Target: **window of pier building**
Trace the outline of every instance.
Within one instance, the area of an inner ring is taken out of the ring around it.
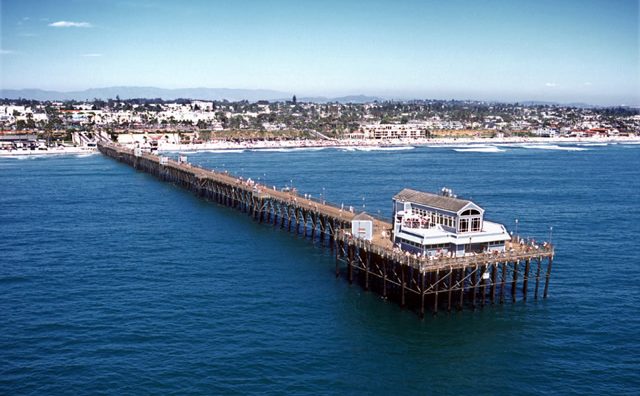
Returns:
[[[430,223],[439,224],[450,227],[454,227],[455,221],[454,217],[436,212],[423,209],[419,208],[412,208],[412,213],[420,216],[430,221]]]
[[[477,210],[473,209],[468,209],[460,214],[460,218],[459,223],[458,232],[474,232],[481,231],[482,227],[482,217],[481,213]]]
[[[471,231],[480,231],[481,229],[481,222],[479,217],[475,218],[472,218],[471,221]]]
[[[466,219],[460,219],[459,223],[459,227],[458,231],[461,232],[468,232],[469,220],[465,218]]]

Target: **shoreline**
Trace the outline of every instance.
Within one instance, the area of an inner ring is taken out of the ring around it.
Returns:
[[[640,144],[640,135],[631,137],[593,137],[571,138],[525,138],[519,137],[497,138],[450,138],[416,139],[370,140],[343,139],[339,140],[295,140],[235,142],[220,140],[197,144],[162,144],[158,146],[158,152],[192,152],[218,150],[222,151],[243,150],[275,150],[290,149],[357,148],[375,148],[379,149],[390,148],[431,147],[440,146],[444,147],[461,145],[466,146],[472,145],[477,146],[513,145],[540,144],[617,144],[621,143]]]
[[[484,148],[491,149],[503,145],[556,145],[560,144],[583,145],[630,144],[640,144],[640,135],[630,137],[590,137],[572,138],[516,137],[494,138],[443,138],[421,139],[367,140],[346,139],[334,140],[292,140],[270,141],[260,140],[254,141],[236,142],[224,140],[216,140],[198,144],[159,144],[158,153],[173,152],[187,152],[214,151],[229,152],[247,150],[265,151],[322,149],[329,148],[352,150],[365,150],[369,149],[382,151],[387,150],[409,149],[419,147],[449,147],[462,146],[470,148]],[[82,147],[61,147],[44,150],[0,150],[0,158],[48,156],[55,155],[91,155],[97,153],[97,149]],[[133,144],[123,145],[132,148]]]

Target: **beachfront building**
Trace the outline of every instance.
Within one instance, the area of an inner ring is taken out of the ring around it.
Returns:
[[[457,257],[480,252],[503,252],[505,248],[505,242],[512,239],[504,226],[484,219],[484,210],[471,201],[457,198],[451,194],[450,190],[443,189],[443,194],[434,194],[408,189],[404,189],[393,197],[393,242],[403,250],[426,256],[438,256],[442,255]]]
[[[0,149],[4,150],[29,149],[33,150],[37,149],[39,144],[36,134],[9,134],[7,135],[0,135]]]
[[[389,124],[375,123],[361,125],[358,132],[365,139],[394,139],[423,138],[427,137],[428,132],[427,125],[423,123]]]

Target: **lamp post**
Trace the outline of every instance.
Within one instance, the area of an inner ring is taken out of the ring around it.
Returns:
[[[515,220],[515,231],[516,239],[520,239],[518,237],[518,224],[519,222],[517,218]]]
[[[553,243],[552,242],[552,234],[553,228],[551,225],[549,228],[549,244]]]

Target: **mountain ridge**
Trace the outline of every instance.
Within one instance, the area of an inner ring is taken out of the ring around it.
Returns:
[[[34,89],[0,89],[0,97],[13,99],[57,100],[73,100],[114,99],[118,96],[122,99],[147,98],[159,98],[165,100],[184,98],[199,100],[227,100],[232,101],[247,100],[251,101],[264,100],[273,100],[285,97],[291,98],[293,94],[281,91],[262,89],[203,88],[181,88],[173,89],[137,86],[113,86],[100,88],[91,88],[84,90],[63,92],[61,91]]]
[[[141,98],[152,99],[159,98],[163,100],[188,99],[195,100],[227,100],[232,102],[246,100],[252,102],[261,100],[274,101],[290,101],[295,93],[266,89],[209,88],[205,87],[187,88],[161,88],[149,86],[110,86],[99,88],[91,88],[83,90],[69,91],[61,91],[37,89],[0,89],[0,98],[13,100],[18,99],[24,99],[44,101],[66,100],[89,101],[96,99],[108,100],[117,98],[124,99],[137,99]],[[412,99],[387,98],[385,97],[357,94],[334,97],[318,96],[298,96],[297,101],[302,102],[325,103],[333,102],[361,104],[362,103],[380,102],[390,100],[399,101]],[[632,105],[614,105],[610,106],[594,105],[586,103],[564,103],[552,101],[527,100],[513,101],[499,101],[491,100],[495,103],[518,103],[529,106],[542,105],[553,105],[569,107],[589,108],[608,107],[639,107]]]

